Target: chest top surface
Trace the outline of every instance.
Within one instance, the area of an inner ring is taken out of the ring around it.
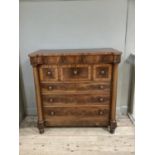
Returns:
[[[29,54],[29,57],[46,56],[58,56],[69,55],[73,56],[78,55],[121,55],[121,52],[117,50],[110,48],[102,48],[100,49],[57,49],[53,50],[47,49],[49,50],[44,50],[44,49],[33,52]]]
[[[110,48],[103,48],[101,49],[73,49],[49,50],[40,50],[33,52],[29,54],[30,60],[32,65],[34,66],[46,64],[78,64],[83,63],[87,64],[100,63],[119,63],[121,58],[121,52],[117,50]]]

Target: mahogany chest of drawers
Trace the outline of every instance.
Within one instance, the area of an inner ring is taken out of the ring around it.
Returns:
[[[115,116],[116,110],[116,100],[117,84],[118,64],[121,58],[121,52],[113,49],[87,49],[81,50],[42,50],[34,52],[29,55],[31,63],[33,67],[34,79],[35,84],[36,100],[38,119],[38,126],[40,133],[43,133],[46,126],[57,127],[59,126],[64,127],[74,126],[75,127],[79,126],[81,127],[96,126],[100,127],[105,126],[109,127],[111,133],[115,132],[116,124],[116,120]]]

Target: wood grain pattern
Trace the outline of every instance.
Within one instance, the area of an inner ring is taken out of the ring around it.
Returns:
[[[58,94],[52,95],[42,95],[43,105],[44,106],[53,106],[70,105],[74,106],[77,105],[110,105],[110,92],[109,94],[105,94],[101,93],[102,94],[97,94],[93,95],[89,94],[68,94],[62,95]]]
[[[57,81],[58,79],[58,67],[57,66],[43,65],[39,67],[40,80],[43,81]]]
[[[56,50],[39,50],[30,54],[29,55],[31,64],[35,66],[38,65],[42,64],[42,65],[56,64],[54,65],[61,64],[77,64],[82,63],[89,64],[108,63],[119,63],[120,61],[121,52],[117,50],[110,48],[104,48],[102,49],[74,49]]]
[[[109,116],[109,111],[110,111],[108,106],[90,106],[86,107],[82,106],[76,106],[72,107],[49,107],[44,107],[44,113],[45,123],[46,125],[49,124],[53,126],[97,126],[106,125],[108,124]]]
[[[60,72],[61,80],[63,81],[70,80],[68,81],[72,80],[71,81],[81,80],[85,80],[87,81],[91,79],[91,70],[90,66],[86,65],[81,65],[77,64],[79,65],[65,65],[64,67],[64,65],[60,67]]]
[[[40,91],[40,85],[38,72],[38,68],[34,66],[33,68],[34,80],[35,84],[36,96],[36,103],[37,107],[38,119],[38,126],[40,130],[40,133],[43,133],[44,131],[43,127],[44,129],[44,122],[42,108],[41,96]]]
[[[112,92],[111,105],[111,109],[110,124],[110,132],[112,133],[114,132],[117,125],[116,120],[116,104],[117,90],[117,85],[118,71],[118,64],[114,64],[113,67],[113,72],[112,87]]]
[[[93,68],[93,73],[94,71],[93,75],[93,79],[96,81],[109,80],[110,82],[111,78],[112,70],[112,65],[108,64],[107,64],[102,65],[104,64],[100,65],[102,64],[96,64],[98,65],[94,65]]]
[[[61,82],[57,83],[59,82],[49,83],[42,83],[40,84],[41,86],[42,93],[48,93],[52,94],[53,93],[57,93],[59,94],[65,91],[65,92],[68,91],[73,92],[71,93],[77,92],[81,92],[81,91],[86,93],[86,91],[92,92],[93,90],[96,93],[100,93],[98,92],[105,93],[110,93],[111,87],[111,82],[109,81],[99,82],[95,83],[97,82],[81,82],[79,86],[79,82],[77,82],[73,81],[75,82],[70,83],[72,82],[67,83],[65,82]]]
[[[81,56],[86,55],[84,56],[93,55],[109,55],[109,56],[111,55],[118,56],[116,55],[120,56],[121,54],[121,52],[115,49],[111,48],[102,48],[100,49],[59,49],[53,50],[55,49],[51,50],[50,49],[48,50],[40,50],[33,52],[29,54],[29,57],[34,57],[38,56],[37,57],[41,56],[45,57],[43,56],[68,56],[83,55]]]
[[[43,132],[44,125],[47,126],[110,126],[110,132],[113,133],[116,127],[116,104],[117,80],[118,64],[120,61],[121,54],[119,51],[112,49],[100,49],[84,50],[43,50],[35,52],[29,55],[31,64],[34,68],[34,75],[36,88],[36,93],[38,113],[39,123],[38,125],[40,132]]]

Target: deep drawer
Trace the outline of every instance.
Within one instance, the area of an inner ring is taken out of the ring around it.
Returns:
[[[45,125],[50,126],[103,126],[108,124],[109,120],[109,107],[103,106],[97,106],[81,107],[77,106],[79,107],[61,107],[45,108],[43,109],[44,111]]]
[[[111,82],[107,81],[107,82],[98,83],[88,82],[84,82],[78,83],[80,82],[74,83],[67,83],[63,82],[57,83],[41,83],[41,87],[42,93],[50,93],[61,92],[62,90],[62,92],[66,91],[64,92],[71,91],[73,92],[78,91],[88,91],[90,92],[95,91],[95,93],[99,92],[106,93],[110,93],[111,87]]]
[[[94,105],[110,105],[110,94],[97,94],[93,95],[87,94],[71,94],[59,95],[55,94],[57,95],[42,95],[43,105],[44,106],[61,106],[74,105],[72,106],[77,105],[91,105],[89,106]]]

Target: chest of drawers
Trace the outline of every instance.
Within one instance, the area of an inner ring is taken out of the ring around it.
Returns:
[[[36,100],[38,119],[38,126],[40,133],[44,133],[44,127],[48,126],[55,127],[67,127],[72,126],[76,127],[78,126],[82,127],[87,126],[99,126],[97,127],[105,126],[109,127],[111,133],[114,133],[116,126],[116,120],[115,116],[116,110],[116,100],[117,84],[118,64],[121,58],[121,52],[113,49],[87,49],[81,50],[42,50],[34,52],[29,55],[31,63],[33,67],[34,79],[35,84]]]

